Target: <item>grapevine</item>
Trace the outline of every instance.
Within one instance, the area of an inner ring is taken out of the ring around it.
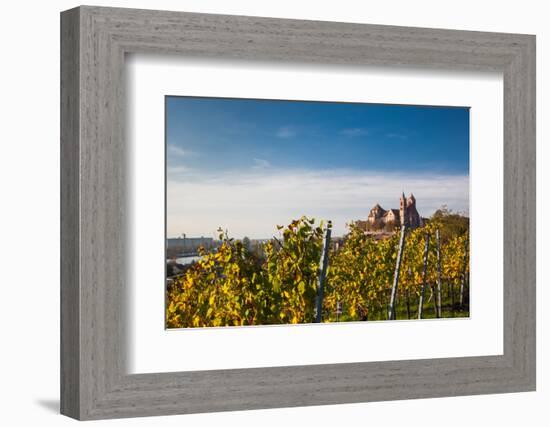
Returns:
[[[277,236],[261,244],[260,251],[253,251],[241,241],[230,238],[227,232],[219,231],[220,247],[209,252],[201,248],[199,260],[180,276],[174,278],[167,288],[166,309],[166,327],[172,328],[310,323],[314,321],[320,259],[322,254],[324,229],[331,224],[304,216],[285,225],[276,227]],[[322,306],[322,322],[385,320],[396,262],[399,233],[398,229],[386,238],[378,240],[367,234],[356,223],[351,223],[342,241],[331,245]],[[397,295],[396,319],[416,318],[423,279],[425,241],[429,240],[426,270],[427,295],[423,305],[424,317],[435,317],[437,312],[435,291],[438,282],[436,230],[443,230],[439,249],[440,253],[443,302],[441,309],[443,317],[469,315],[468,299],[469,273],[468,230],[447,230],[441,218],[435,218],[421,227],[407,231]],[[459,298],[459,289],[466,293]],[[462,305],[456,305],[462,299]]]

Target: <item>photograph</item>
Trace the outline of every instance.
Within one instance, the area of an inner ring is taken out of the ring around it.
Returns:
[[[439,106],[165,96],[166,182],[166,329],[211,327],[469,317],[469,107]]]

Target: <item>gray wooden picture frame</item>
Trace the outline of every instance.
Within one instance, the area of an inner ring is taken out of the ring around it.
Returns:
[[[81,420],[346,403],[372,401],[528,391],[535,389],[535,36],[525,35],[263,18],[81,6],[61,13],[61,413]],[[176,54],[192,57],[251,59],[323,64],[408,66],[455,70],[490,70],[504,73],[504,318],[503,355],[493,356],[301,366],[128,375],[126,371],[125,255],[127,248],[126,205],[125,104],[124,62],[126,53]]]

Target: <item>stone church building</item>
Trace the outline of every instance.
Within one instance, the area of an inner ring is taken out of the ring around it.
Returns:
[[[370,211],[367,221],[372,226],[383,226],[387,224],[392,224],[399,227],[403,224],[410,228],[416,228],[422,226],[424,222],[420,216],[416,208],[416,200],[412,192],[407,199],[403,193],[400,199],[400,208],[385,210],[377,203]]]

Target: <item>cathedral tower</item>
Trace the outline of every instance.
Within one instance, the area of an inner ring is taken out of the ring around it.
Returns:
[[[412,206],[416,208],[416,200],[413,194],[411,192],[407,200],[407,207]]]
[[[403,225],[407,226],[408,225],[407,221],[407,217],[406,213],[407,209],[407,203],[404,192],[403,192],[401,197],[400,198],[400,210],[399,208],[400,216],[400,224]]]

